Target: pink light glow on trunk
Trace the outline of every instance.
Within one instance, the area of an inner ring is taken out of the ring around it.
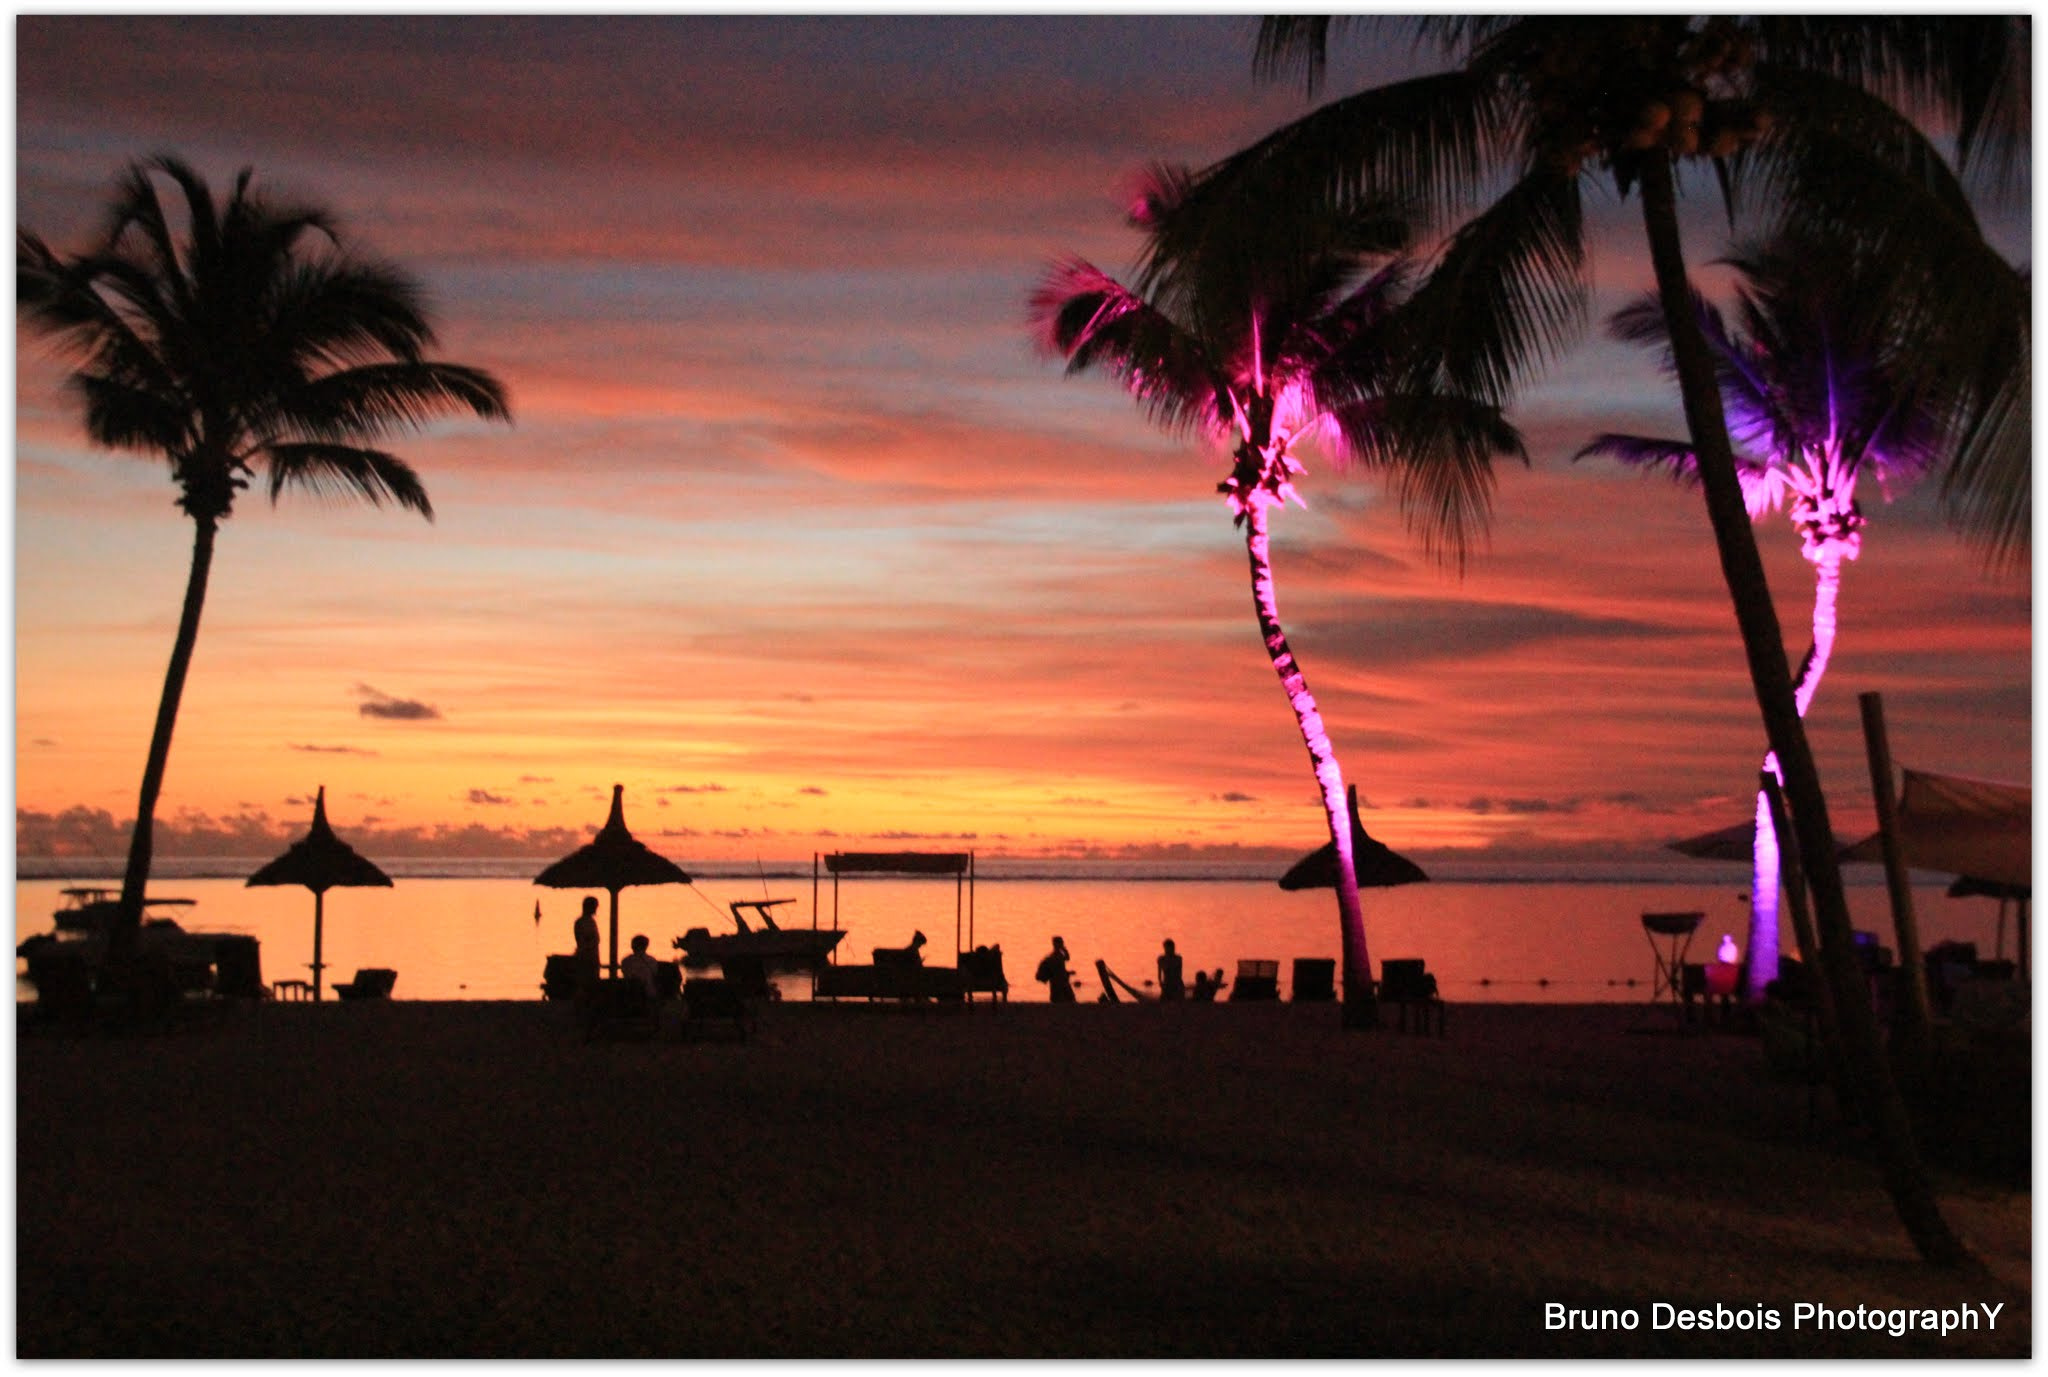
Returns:
[[[1279,622],[1271,565],[1267,512],[1275,499],[1264,491],[1248,493],[1243,510],[1255,608],[1262,638],[1297,720],[1322,795],[1337,862],[1337,892],[1340,915],[1345,1000],[1347,1009],[1370,988],[1370,967],[1357,882],[1344,779],[1313,696]]]
[[[1766,984],[1776,978],[1779,952],[1780,847],[1766,797],[1760,789],[1756,801],[1748,980],[1745,993],[1749,1002],[1763,1002]],[[1859,553],[1852,541],[1807,542],[1806,553],[1814,566],[1816,579],[1812,644],[1795,688],[1795,705],[1803,718],[1815,697],[1830,658],[1837,630],[1837,607],[1842,561]],[[1766,754],[1762,767],[1782,779],[1774,752]]]

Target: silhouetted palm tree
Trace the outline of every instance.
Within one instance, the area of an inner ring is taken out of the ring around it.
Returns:
[[[1696,309],[1737,449],[1738,474],[1752,518],[1783,509],[1816,576],[1811,644],[1795,682],[1796,707],[1804,717],[1826,672],[1836,637],[1842,565],[1859,557],[1866,520],[1857,499],[1858,480],[1872,473],[1889,494],[1934,469],[1948,450],[1952,398],[1917,384],[1917,344],[1885,309],[1883,284],[1836,248],[1797,238],[1781,238],[1728,260],[1741,272],[1733,330],[1716,307],[1696,297]],[[1755,811],[1748,995],[1759,1002],[1778,967],[1780,848],[1766,794],[1759,790]],[[1605,433],[1581,451],[1667,472],[1689,485],[1699,481],[1693,449],[1684,441]],[[1665,348],[1664,370],[1673,371],[1663,311],[1656,298],[1646,297],[1615,315],[1609,330],[1617,339]],[[1762,768],[1778,774],[1775,756],[1767,752]]]
[[[166,460],[196,534],[184,602],[148,752],[109,958],[116,973],[132,952],[152,856],[153,819],[205,598],[218,527],[260,468],[273,501],[288,487],[396,503],[431,518],[431,504],[413,468],[373,443],[451,413],[509,420],[506,393],[490,374],[422,357],[434,339],[419,289],[395,267],[343,253],[332,216],[323,209],[271,200],[252,189],[252,170],[243,169],[224,205],[186,163],[169,155],[130,165],[119,181],[99,240],[81,254],[60,256],[26,228],[17,234],[18,313],[77,365],[67,384],[79,400],[88,437],[106,447],[151,453]],[[161,179],[174,184],[185,202],[181,235],[159,194]]]
[[[1347,1027],[1375,1022],[1369,958],[1358,894],[1345,782],[1321,715],[1279,621],[1270,556],[1270,512],[1295,495],[1301,451],[1318,445],[1389,482],[1411,524],[1440,555],[1459,560],[1485,518],[1496,455],[1523,455],[1520,438],[1492,404],[1404,384],[1401,314],[1411,266],[1399,253],[1410,233],[1405,220],[1375,208],[1337,217],[1274,211],[1263,216],[1225,218],[1172,253],[1153,252],[1135,291],[1078,259],[1052,269],[1032,297],[1032,313],[1044,346],[1066,358],[1070,372],[1098,369],[1118,379],[1168,431],[1201,433],[1228,447],[1233,467],[1219,487],[1246,539],[1257,623],[1309,753],[1336,851]],[[1179,213],[1186,175],[1159,169],[1140,196],[1133,223],[1146,231]]]
[[[2014,439],[2013,373],[2026,355],[2009,274],[1975,273],[1975,214],[1941,156],[1893,101],[1952,124],[1960,165],[2005,159],[2027,137],[2030,33],[2026,17],[1666,16],[1627,17],[1439,17],[1409,21],[1454,64],[1449,70],[1335,100],[1211,169],[1188,207],[1190,224],[1201,221],[1204,201],[1260,207],[1286,195],[1339,206],[1399,189],[1445,217],[1492,198],[1452,239],[1419,306],[1445,379],[1479,395],[1500,396],[1513,377],[1574,334],[1583,314],[1585,249],[1579,190],[1582,174],[1609,176],[1623,196],[1636,190],[1702,490],[1770,746],[1778,759],[1831,978],[1849,987],[1851,928],[1827,811],[1729,442],[1711,358],[1691,304],[1676,206],[1678,161],[1710,159],[1731,202],[1752,190],[1777,197],[1791,221],[1824,226],[1884,253],[1907,285],[1940,281],[1943,252],[1967,282],[1914,303],[1936,355],[1928,374],[1962,377],[1975,384],[1973,445]],[[1844,1048],[1885,1146],[1888,1186],[1917,1248],[1932,1260],[1967,1256],[1938,1211],[1866,1000],[1844,1000]],[[1269,72],[1302,61],[1315,79],[1331,20],[1267,20],[1257,60]],[[1890,192],[1883,200],[1855,194],[1860,179]],[[1957,309],[1964,297],[1992,310]]]

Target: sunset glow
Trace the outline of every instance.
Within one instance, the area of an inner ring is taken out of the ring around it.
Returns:
[[[1295,87],[1253,83],[1248,22],[1233,18],[272,19],[19,17],[16,214],[57,247],[81,245],[127,160],[175,149],[220,187],[239,169],[334,208],[348,233],[427,283],[445,358],[491,370],[510,390],[516,424],[446,423],[394,446],[423,477],[437,518],[255,494],[225,523],[159,814],[159,853],[269,855],[298,830],[318,787],[363,855],[566,853],[623,783],[639,839],[681,863],[919,847],[993,855],[1296,856],[1327,839],[1321,804],[1246,605],[1243,540],[1215,495],[1216,451],[1158,433],[1116,388],[1072,382],[1030,347],[1024,302],[1047,261],[1070,251],[1120,270],[1134,246],[1119,220],[1132,171],[1156,160],[1213,161],[1306,108]],[[1649,356],[1592,334],[1512,411],[1534,462],[1501,465],[1490,535],[1459,578],[1424,555],[1371,482],[1324,469],[1272,534],[1291,640],[1374,835],[1417,859],[1656,859],[1665,841],[1736,822],[1752,808],[1761,726],[1699,499],[1667,483],[1567,460],[1596,431],[1675,432],[1677,399]],[[179,606],[191,536],[160,463],[90,449],[46,347],[18,332],[15,465],[16,795],[20,856],[121,853]],[[1902,764],[2017,781],[2031,774],[2030,573],[1990,575],[1942,523],[1928,482],[1884,510],[1883,557],[1853,567],[1854,620],[1807,720],[1838,827],[1856,837],[1872,814],[1855,697],[1881,690]],[[1632,208],[1594,199],[1599,318],[1649,282]],[[1757,532],[1797,666],[1814,585],[1797,536],[1776,520]],[[1689,254],[1705,265],[1726,243],[1711,197],[1689,198]],[[1330,85],[1400,76],[1408,54],[1350,52]],[[1989,233],[2024,262],[2031,225],[1986,213]]]

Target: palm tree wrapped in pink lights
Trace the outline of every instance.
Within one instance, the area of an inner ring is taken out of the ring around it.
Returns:
[[[1188,174],[1160,167],[1146,176],[1130,217],[1148,236],[1149,255],[1134,290],[1081,259],[1053,267],[1030,298],[1033,322],[1046,349],[1066,359],[1070,373],[1098,369],[1116,378],[1168,431],[1201,434],[1228,448],[1232,468],[1218,487],[1246,541],[1258,627],[1308,752],[1336,850],[1346,1026],[1371,1026],[1377,1019],[1354,863],[1345,781],[1321,713],[1279,619],[1271,559],[1270,524],[1274,509],[1294,499],[1304,450],[1317,447],[1388,481],[1408,520],[1434,552],[1459,561],[1486,519],[1497,455],[1525,457],[1519,436],[1493,404],[1431,386],[1427,367],[1409,362],[1401,306],[1411,295],[1415,264],[1404,255],[1412,230],[1405,216],[1378,205],[1331,217],[1278,206],[1259,216],[1222,215],[1192,235],[1183,219],[1169,251],[1157,230],[1183,210]]]
[[[1842,567],[1859,556],[1866,521],[1857,499],[1858,480],[1868,471],[1891,492],[1932,470],[1945,454],[1956,397],[1910,379],[1925,372],[1905,356],[1908,345],[1877,279],[1846,264],[1839,248],[1827,254],[1788,236],[1730,258],[1742,276],[1736,292],[1736,326],[1695,292],[1696,315],[1713,361],[1748,511],[1753,519],[1781,509],[1790,520],[1815,577],[1811,645],[1795,679],[1795,705],[1802,718],[1814,699],[1834,648]],[[1767,798],[1760,789],[1756,801],[1747,996],[1759,1002],[1778,968],[1780,848]],[[1688,484],[1698,483],[1694,450],[1685,442],[1604,433],[1582,451],[1665,472]],[[1664,314],[1656,297],[1645,297],[1615,315],[1609,329],[1618,340],[1665,347],[1664,371],[1673,373]],[[1781,779],[1775,754],[1767,751],[1762,767]]]

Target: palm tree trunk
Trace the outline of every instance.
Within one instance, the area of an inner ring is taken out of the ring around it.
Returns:
[[[1343,1021],[1345,1027],[1376,1027],[1377,1014],[1357,881],[1345,783],[1315,701],[1279,621],[1271,565],[1266,503],[1255,494],[1245,507],[1246,544],[1250,563],[1255,610],[1264,644],[1292,708],[1321,791],[1336,856],[1336,883],[1342,943]]]
[[[203,611],[217,531],[216,519],[197,516],[192,557],[179,625],[165,679],[145,767],[118,908],[109,935],[106,961],[116,975],[133,961],[138,943],[146,887],[152,864],[154,814],[164,780],[173,733]]]
[[[1750,961],[1747,994],[1750,1003],[1762,1003],[1768,983],[1776,977],[1782,864],[1781,847],[1767,797],[1760,789],[1756,800],[1752,887],[1752,920],[1748,949]],[[1813,616],[1813,640],[1795,686],[1795,705],[1802,720],[1809,708],[1830,660],[1836,632],[1841,560],[1839,552],[1823,551],[1813,558],[1816,580]],[[1767,752],[1762,768],[1781,779],[1774,753]]]
[[[1845,1053],[1872,1112],[1886,1187],[1905,1228],[1923,1259],[1946,1266],[1975,1262],[1943,1218],[1918,1150],[1907,1111],[1887,1062],[1867,989],[1853,963],[1853,936],[1823,790],[1800,718],[1776,613],[1738,480],[1712,364],[1692,308],[1676,211],[1674,178],[1668,156],[1655,151],[1643,159],[1640,182],[1645,228],[1707,509],[1770,746],[1779,760],[1793,826],[1816,913],[1822,954],[1834,984]]]

